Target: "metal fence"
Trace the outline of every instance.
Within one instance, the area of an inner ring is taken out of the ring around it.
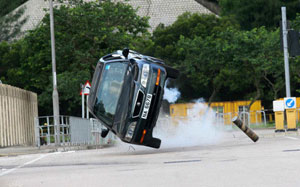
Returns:
[[[296,119],[297,123],[298,123],[300,119],[299,120],[300,116],[300,108],[297,108],[296,111]]]
[[[215,124],[224,125],[234,125],[232,122],[232,118],[236,116],[240,116],[239,117],[243,122],[245,124],[251,127],[252,126],[266,126],[270,127],[270,124],[274,123],[273,124],[275,128],[275,115],[273,110],[271,109],[264,109],[266,110],[252,111],[248,112],[244,111],[240,112],[222,113],[215,112]],[[172,119],[174,124],[177,124],[180,120],[180,122],[184,122],[188,120],[190,116],[173,116]],[[299,123],[300,121],[300,108],[296,108],[296,122]]]
[[[243,122],[245,124],[249,126],[254,125],[260,125],[262,124],[266,126],[267,125],[267,121],[266,112],[264,111],[252,111],[248,112],[242,111],[244,112],[223,113],[216,113],[216,123],[219,124],[229,125],[233,125],[232,121],[231,121],[234,116],[239,116],[239,117]]]
[[[85,119],[77,117],[67,116],[60,116],[60,125],[59,144],[63,146],[86,145],[103,145],[113,143],[116,139],[114,135],[110,132],[106,138],[102,138],[101,135],[102,129],[106,128],[97,120],[92,118],[90,119]],[[35,119],[36,135],[36,146],[54,145],[55,137],[56,136],[55,132],[55,128],[53,116],[42,116],[44,117],[39,117]]]
[[[3,84],[0,84],[0,147],[5,147],[19,145],[33,145],[35,141],[34,121],[34,117],[38,116],[37,97],[35,93],[31,92],[18,88]]]
[[[91,140],[94,144],[98,145],[102,145],[111,144],[115,142],[116,140],[116,136],[110,131],[107,136],[106,138],[102,138],[101,135],[102,130],[104,126],[96,119],[95,118],[91,118],[90,120],[91,130]]]

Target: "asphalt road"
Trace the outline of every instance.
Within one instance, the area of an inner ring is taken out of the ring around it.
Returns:
[[[81,187],[92,186],[192,186],[218,187],[225,186],[236,187],[249,187],[270,186],[300,187],[300,138],[299,134],[274,135],[272,131],[260,131],[260,140],[255,144],[240,131],[233,132],[227,132],[220,142],[210,145],[205,145],[189,147],[166,147],[158,150],[149,148],[139,147],[130,147],[126,144],[104,149],[37,154],[23,155],[12,157],[0,157],[0,186],[3,187],[26,187],[47,186],[51,187],[58,186],[77,186]]]

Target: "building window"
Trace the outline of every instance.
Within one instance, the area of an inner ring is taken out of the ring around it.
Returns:
[[[216,106],[218,107],[212,107],[212,108],[215,112],[220,114],[221,112],[223,115],[224,111],[224,107],[220,106]]]

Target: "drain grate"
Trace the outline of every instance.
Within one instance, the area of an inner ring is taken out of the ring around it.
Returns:
[[[183,160],[181,161],[168,161],[163,163],[166,164],[170,164],[183,163],[197,162],[200,162],[202,160]]]

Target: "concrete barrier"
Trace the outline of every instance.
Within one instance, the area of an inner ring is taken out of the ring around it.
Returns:
[[[18,145],[33,145],[35,142],[34,117],[38,116],[37,95],[36,93],[31,92],[18,88],[4,84],[0,84],[0,147],[6,147]]]

